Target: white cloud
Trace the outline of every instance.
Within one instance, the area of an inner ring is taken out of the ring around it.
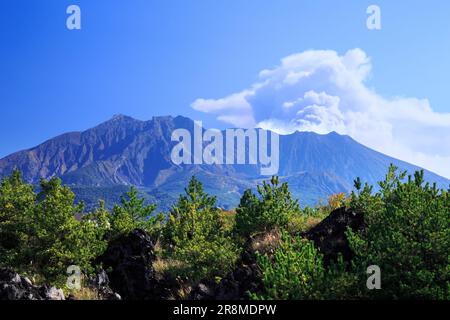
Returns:
[[[247,89],[220,99],[198,99],[191,105],[194,109],[208,113],[216,114],[220,120],[238,127],[252,127],[257,126],[284,134],[300,131],[312,131],[323,134],[333,131],[351,136],[362,144],[389,155],[415,164],[450,178],[450,113],[438,113],[433,111],[428,100],[409,97],[386,98],[369,88],[365,83],[371,73],[372,65],[365,52],[359,49],[353,49],[341,56],[335,50],[320,51],[310,50],[283,58],[280,65],[275,68],[261,71],[258,82],[251,85]]]

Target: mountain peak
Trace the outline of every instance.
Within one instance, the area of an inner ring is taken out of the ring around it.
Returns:
[[[114,121],[131,120],[138,121],[138,120],[126,115],[122,114],[115,114],[110,120],[110,121]]]
[[[116,114],[111,118],[101,123],[95,127],[90,129],[88,129],[88,131],[102,128],[109,128],[126,126],[130,124],[137,124],[142,123],[142,121],[126,115],[122,114]]]

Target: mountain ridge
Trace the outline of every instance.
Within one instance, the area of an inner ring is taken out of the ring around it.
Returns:
[[[0,160],[0,177],[8,175],[16,168],[23,172],[24,179],[28,182],[37,184],[41,178],[60,177],[64,183],[79,190],[87,188],[92,191],[96,188],[124,190],[117,187],[135,185],[153,201],[174,200],[183,189],[191,175],[196,175],[204,182],[206,190],[218,196],[219,204],[226,207],[232,207],[238,204],[238,200],[244,189],[252,187],[254,183],[268,177],[259,176],[257,165],[174,165],[170,158],[170,152],[175,143],[171,141],[171,134],[173,130],[181,128],[193,132],[194,120],[181,116],[162,116],[143,121],[124,115],[115,115],[113,118],[85,131],[68,132],[46,141],[32,148],[16,152]],[[322,135],[311,132],[297,132],[292,134],[280,136],[280,164],[278,174],[282,181],[288,181],[293,194],[307,204],[312,204],[336,192],[349,192],[353,186],[353,180],[359,176],[364,181],[373,184],[382,179],[391,163],[410,173],[421,168],[388,156],[362,145],[349,136],[332,132]],[[450,180],[425,170],[426,180],[437,182],[439,187],[446,188],[450,185]],[[89,199],[88,203],[95,202],[95,199]],[[79,200],[87,200],[79,196]]]

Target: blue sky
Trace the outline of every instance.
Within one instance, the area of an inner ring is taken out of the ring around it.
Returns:
[[[141,119],[150,119],[153,115],[181,114],[205,122],[208,127],[224,127],[228,124],[215,119],[219,115],[192,109],[192,103],[198,99],[219,99],[241,91],[257,82],[260,70],[276,68],[282,58],[308,50],[332,50],[342,57],[351,49],[360,48],[371,59],[372,71],[365,81],[366,86],[387,99],[400,96],[427,100],[435,113],[450,113],[450,106],[447,97],[450,68],[450,2],[439,0],[424,1],[338,0],[215,0],[135,0],[131,1],[87,0],[42,0],[38,1],[2,0],[0,4],[0,135],[0,157],[21,149],[28,148],[63,132],[84,130],[121,113]],[[371,31],[366,28],[366,8],[371,4],[378,4],[382,11],[382,31]],[[82,13],[82,30],[69,31],[66,27],[66,7],[72,4],[80,5]],[[434,150],[418,150],[431,156],[447,157]]]

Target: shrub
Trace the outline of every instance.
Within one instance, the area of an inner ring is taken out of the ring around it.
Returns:
[[[0,265],[7,266],[17,266],[25,264],[24,254],[27,247],[27,243],[29,239],[29,234],[36,197],[32,186],[25,183],[24,182],[19,171],[14,171],[10,177],[5,177],[2,181],[0,187]]]
[[[91,260],[104,251],[106,245],[104,238],[104,229],[100,227],[88,219],[84,218],[77,219],[76,215],[83,211],[83,204],[74,204],[75,195],[68,188],[61,185],[60,179],[53,179],[49,181],[42,180],[40,184],[40,191],[37,196],[34,192],[32,186],[25,184],[18,172],[14,172],[11,176],[3,179],[0,189],[0,204],[1,230],[2,238],[16,239],[15,244],[9,247],[2,241],[0,250],[2,251],[1,264],[13,268],[30,275],[39,275],[43,281],[61,285],[65,283],[67,266],[77,265],[86,273],[92,272]]]
[[[216,277],[220,277],[228,273],[232,268],[237,260],[238,252],[230,238],[222,236],[217,236],[211,239],[206,239],[205,237],[197,235],[191,240],[184,241],[175,247],[172,258],[182,263],[171,268],[170,273],[175,276],[179,276],[183,278],[187,278],[194,282],[207,278],[212,280]]]
[[[312,242],[302,239],[298,237],[294,238],[284,233],[281,242],[272,257],[267,254],[257,256],[258,262],[262,272],[262,278],[264,286],[264,293],[260,295],[252,294],[253,299],[295,300],[326,299],[334,299],[347,297],[348,293],[354,285],[355,279],[351,274],[346,272],[344,263],[341,258],[337,263],[325,268],[323,261],[323,256],[317,250]]]
[[[370,265],[378,265],[381,270],[381,280],[382,290],[365,291],[364,295],[373,298],[379,298],[450,299],[449,290],[450,271],[449,267],[450,249],[450,196],[447,191],[438,189],[435,185],[425,184],[423,171],[414,173],[414,178],[409,176],[405,182],[406,172],[397,173],[397,167],[391,166],[385,180],[379,183],[380,191],[372,195],[372,188],[366,185],[362,187],[359,178],[355,182],[357,193],[352,194],[351,206],[356,210],[362,210],[365,214],[367,229],[364,233],[358,234],[349,231],[348,235],[352,249],[356,253],[355,266],[361,277],[361,283],[367,279],[366,268]]]
[[[185,191],[187,195],[180,196],[177,204],[173,206],[169,214],[168,220],[163,231],[165,242],[173,246],[169,253],[171,259],[179,260],[180,264],[179,267],[172,268],[172,273],[178,276],[183,276],[187,277],[191,280],[196,281],[206,277],[221,276],[228,272],[234,264],[237,258],[238,252],[237,248],[229,236],[226,235],[220,212],[215,206],[216,198],[210,196],[204,192],[202,184],[193,177]]]
[[[259,197],[250,190],[246,191],[241,199],[240,204],[236,211],[236,219],[235,232],[240,235],[247,236],[260,232],[264,232],[274,228],[275,226],[284,227],[288,224],[290,217],[294,214],[300,211],[297,199],[293,200],[288,189],[288,184],[284,183],[280,185],[278,177],[273,177],[268,184],[265,180],[262,186],[258,186],[257,190]]]
[[[113,207],[110,218],[110,233],[111,237],[115,237],[124,234],[128,233],[137,228],[142,229],[155,236],[158,236],[161,228],[161,225],[164,220],[164,216],[162,213],[155,215],[153,213],[156,207],[154,204],[146,205],[144,204],[145,200],[144,198],[139,198],[138,190],[134,187],[133,187],[123,196],[121,196],[121,204]]]
[[[80,215],[83,211],[83,204],[74,204],[75,194],[67,187],[61,185],[60,179],[53,179],[49,181],[41,180],[41,191],[38,195],[38,201],[35,207],[31,228],[29,245],[28,243],[30,261],[34,268],[48,280],[65,282],[66,276],[66,270],[69,265],[77,265],[86,273],[92,272],[91,260],[103,252],[107,246],[104,237],[104,230],[91,221],[85,218],[77,219],[76,215]]]

